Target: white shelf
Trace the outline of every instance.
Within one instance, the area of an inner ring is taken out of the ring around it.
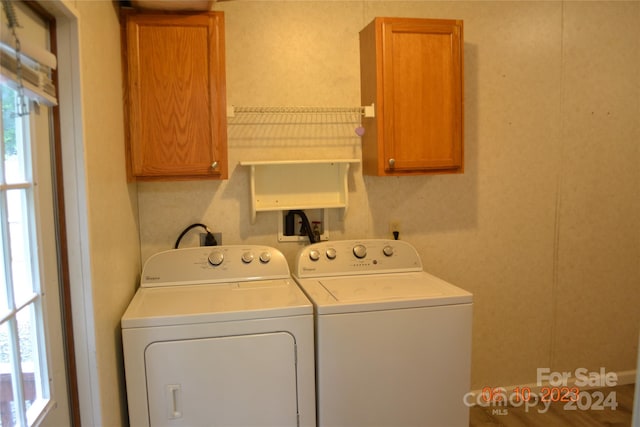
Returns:
[[[260,106],[237,106],[231,105],[227,106],[227,117],[230,119],[243,115],[247,115],[255,120],[255,123],[260,123],[265,121],[272,122],[268,119],[260,116],[279,115],[277,116],[288,115],[299,115],[313,118],[314,116],[323,115],[331,116],[335,115],[354,114],[358,116],[370,118],[375,117],[375,103],[368,106],[348,107],[316,107],[298,106],[282,107]],[[233,124],[233,119],[228,121]]]
[[[330,160],[270,161],[240,162],[240,166],[246,166],[250,168],[251,214],[251,223],[255,222],[257,212],[264,211],[279,211],[297,209],[309,209],[342,208],[346,212],[348,205],[348,171],[351,163],[360,163],[359,159]]]

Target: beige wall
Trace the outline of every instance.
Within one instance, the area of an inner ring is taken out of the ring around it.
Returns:
[[[461,176],[387,178],[363,177],[358,166],[350,178],[351,202],[344,222],[336,212],[330,216],[330,238],[388,237],[388,221],[401,221],[402,238],[416,245],[428,270],[474,293],[473,388],[534,382],[537,367],[633,370],[640,317],[640,163],[638,118],[640,114],[640,2],[225,2],[214,5],[226,15],[228,102],[235,105],[280,105],[359,106],[358,32],[375,16],[462,18],[465,23],[465,129],[466,173]],[[200,220],[223,233],[223,243],[263,243],[281,248],[291,260],[298,244],[277,242],[276,214],[259,212],[256,223],[250,225],[248,175],[238,161],[289,158],[348,158],[360,156],[359,140],[353,136],[353,126],[333,129],[336,139],[322,140],[313,130],[303,129],[299,140],[280,137],[295,133],[272,126],[241,127],[229,125],[230,178],[227,182],[149,183],[139,184],[142,258],[170,247],[182,227]]]
[[[226,14],[228,104],[241,105],[276,105],[359,106],[358,32],[375,16],[462,18],[465,24],[465,145],[466,169],[464,175],[390,178],[363,177],[357,165],[349,177],[350,207],[344,220],[336,211],[330,214],[330,238],[388,237],[389,220],[401,222],[401,238],[417,246],[427,270],[475,293],[472,381],[473,388],[535,382],[536,367],[570,370],[580,367],[618,371],[634,369],[640,320],[640,126],[640,2],[514,2],[330,1],[326,2],[228,1],[213,5]],[[141,261],[158,251],[171,248],[179,232],[192,222],[204,222],[223,234],[223,243],[259,243],[279,247],[291,261],[299,244],[277,242],[277,214],[259,213],[255,224],[250,223],[248,174],[238,161],[276,159],[351,158],[360,156],[359,139],[353,134],[353,125],[338,125],[325,129],[285,129],[274,126],[229,126],[229,180],[223,181],[125,184],[117,23],[110,2],[77,2],[82,21],[87,147],[97,328],[107,331],[100,340],[105,425],[116,425],[120,382],[116,374],[120,358],[117,324],[134,288],[139,267],[135,241],[135,215],[139,207]],[[195,244],[195,231],[182,245]]]
[[[124,378],[122,372],[122,359],[120,318],[134,293],[140,272],[140,252],[136,189],[136,184],[127,184],[124,153],[124,136],[119,26],[117,9],[111,1],[77,1],[75,5],[80,17],[81,69],[82,73],[85,150],[89,236],[91,259],[91,273],[95,329],[95,360],[99,384],[100,420],[94,421],[105,427],[127,425]]]

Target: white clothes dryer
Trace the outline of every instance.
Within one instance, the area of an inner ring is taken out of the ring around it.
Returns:
[[[470,387],[470,372],[472,305],[472,294],[423,271],[421,260],[414,247],[402,240],[370,240],[322,242],[305,247],[298,254],[293,272],[294,277],[314,304],[316,320],[316,372],[317,424],[322,427],[469,427],[469,409],[463,400]]]
[[[197,427],[204,426],[315,426],[314,338],[312,305],[291,277],[289,267],[282,253],[271,247],[251,245],[191,248],[166,251],[152,256],[144,265],[140,286],[121,320],[130,425],[138,427],[179,426]]]

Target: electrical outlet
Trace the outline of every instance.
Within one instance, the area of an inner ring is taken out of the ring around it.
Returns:
[[[399,220],[391,220],[389,223],[389,232],[393,237],[394,239],[398,240],[400,235],[401,229],[401,225]]]
[[[223,244],[222,243],[222,233],[218,233],[214,232],[212,233],[216,241],[218,246]],[[206,239],[207,233],[201,233],[199,234],[200,240],[200,246],[206,246]]]

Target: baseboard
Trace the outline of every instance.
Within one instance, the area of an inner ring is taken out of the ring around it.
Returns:
[[[603,367],[600,371],[573,370],[572,374],[577,372],[582,376],[579,378],[573,375],[562,377],[567,379],[565,380],[552,383],[548,381],[542,381],[534,383],[517,384],[506,386],[488,386],[481,389],[471,390],[470,396],[481,396],[484,394],[495,395],[500,389],[507,395],[516,390],[523,390],[525,389],[534,394],[540,394],[544,388],[555,387],[577,387],[576,382],[580,381],[579,390],[586,390],[611,386],[617,386],[630,384],[634,384],[636,381],[637,370],[632,370],[613,372],[611,371],[605,372]],[[550,375],[557,374],[556,378],[561,378],[563,373],[570,373],[568,371],[552,372],[544,371],[545,377]],[[586,378],[588,378],[588,384],[584,384]],[[614,381],[612,374],[616,376]],[[467,400],[471,402],[472,398]]]
[[[631,370],[627,371],[622,371],[617,373],[619,381],[618,380],[618,385],[622,385],[633,384],[636,382],[637,375],[637,371],[635,370]]]

